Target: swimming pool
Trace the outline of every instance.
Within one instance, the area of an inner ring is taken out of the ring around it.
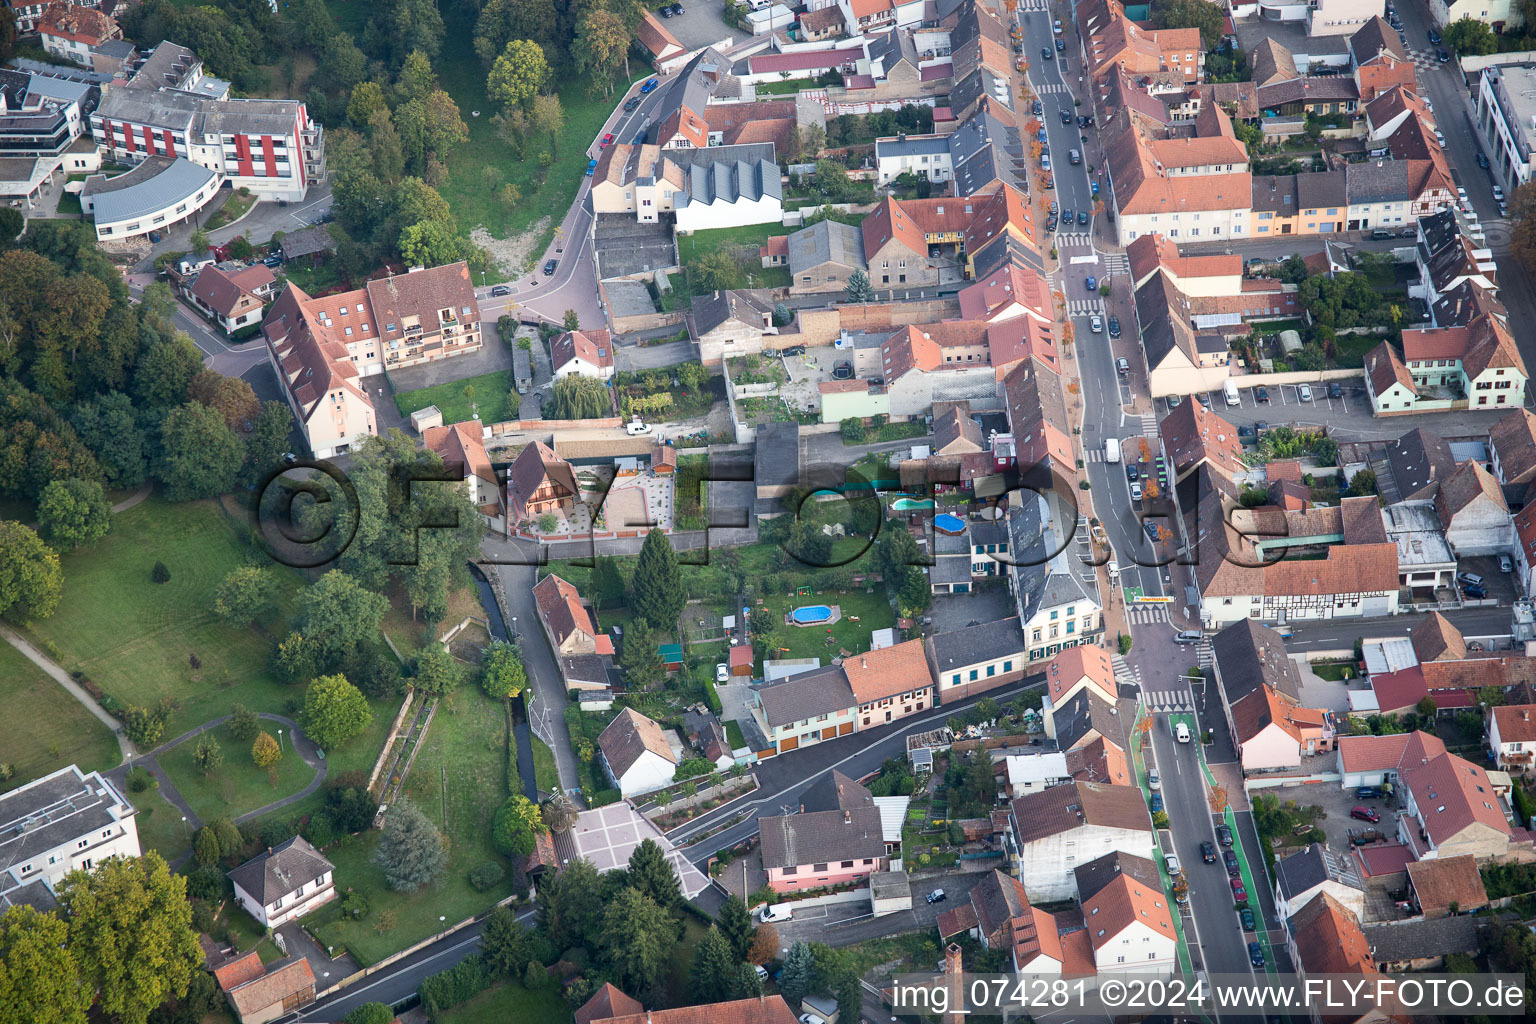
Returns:
[[[934,502],[930,499],[920,499],[901,498],[893,502],[891,508],[896,511],[905,511],[925,509],[930,509],[934,508]]]
[[[825,605],[800,606],[791,612],[792,620],[799,624],[813,624],[826,621],[832,617],[832,609]]]
[[[941,513],[933,517],[933,524],[936,530],[952,535],[962,534],[966,528],[965,521],[949,513]]]

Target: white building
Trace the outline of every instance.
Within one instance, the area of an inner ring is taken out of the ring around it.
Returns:
[[[1429,10],[1437,25],[1442,28],[1464,18],[1468,18],[1488,24],[1496,33],[1521,26],[1524,21],[1521,6],[1514,0],[1429,0]]]
[[[1536,68],[1525,66],[1490,66],[1481,73],[1477,89],[1476,117],[1483,134],[1493,144],[1487,155],[1492,165],[1490,171],[1509,193],[1530,180],[1536,167]],[[1432,8],[1443,0],[1432,0]],[[1507,0],[1496,0],[1507,5]]]
[[[332,864],[301,836],[295,837],[270,849],[229,872],[236,900],[263,928],[273,929],[307,914],[336,898]]]
[[[73,870],[91,870],[109,857],[134,858],[141,854],[135,819],[136,809],[98,772],[84,773],[74,764],[0,795],[0,914],[9,905],[27,903],[45,910],[56,905],[53,892],[58,882]]]
[[[1491,708],[1487,730],[1490,748],[1494,751],[1499,769],[1515,766],[1530,767],[1536,754],[1536,705],[1506,705]]]
[[[597,740],[604,773],[625,798],[647,794],[671,784],[679,761],[677,754],[673,752],[660,726],[655,721],[627,707],[604,730]]]
[[[1071,774],[1067,767],[1066,754],[1060,751],[1022,755],[1009,755],[1004,758],[1006,794],[1010,797],[1017,797],[1040,791],[1055,785],[1064,784],[1071,781]]]
[[[1276,910],[1281,920],[1287,920],[1319,894],[1326,893],[1358,915],[1364,913],[1364,884],[1350,856],[1336,854],[1325,845],[1314,843],[1303,850],[1276,861],[1274,870]]]
[[[1095,964],[1100,975],[1127,972],[1142,974],[1171,974],[1177,963],[1177,938],[1167,896],[1160,887],[1147,885],[1123,873],[1081,904],[1094,954]]]
[[[1070,898],[1076,894],[1074,868],[1109,852],[1121,852],[1149,858],[1157,845],[1141,790],[1131,786],[1078,782],[1052,787],[1014,799],[1009,807],[1015,873],[1033,899],[1042,902]]]
[[[192,218],[216,197],[224,180],[220,173],[180,157],[157,157],[146,158],[129,171],[112,177],[98,174],[87,178],[80,193],[82,211],[92,216],[98,241],[119,241],[161,233]]]
[[[1008,518],[1010,551],[1017,553],[1009,578],[1030,662],[1042,661],[1069,647],[1095,643],[1105,628],[1096,583],[1086,581],[1075,570],[1067,536],[1054,517],[1044,494],[1020,491],[1020,501],[1011,507]]]

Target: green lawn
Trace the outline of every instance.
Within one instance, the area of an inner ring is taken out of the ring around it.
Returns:
[[[469,141],[448,156],[449,179],[440,189],[463,233],[480,225],[502,240],[526,234],[537,225],[539,234],[530,247],[533,253],[542,254],[562,216],[574,201],[588,161],[587,148],[595,143],[605,120],[613,110],[621,86],[616,86],[613,96],[589,95],[586,78],[566,77],[559,91],[567,120],[552,151],[555,161],[545,170],[538,158],[546,149],[548,140],[529,141],[520,159],[496,133],[491,121],[498,108],[486,97],[486,69],[472,50],[474,15],[462,5],[444,5],[446,29],[441,56],[433,63],[442,85],[453,97],[469,130]],[[515,184],[521,191],[522,199],[509,210],[495,198],[502,182]],[[499,175],[494,187],[487,187],[486,168],[494,168]],[[643,65],[633,65],[639,81],[651,74]],[[486,280],[494,282],[508,277],[493,272]]]
[[[732,286],[765,288],[788,287],[791,283],[788,267],[765,268],[761,266],[758,250],[770,236],[789,233],[787,228],[775,223],[706,230],[678,236],[679,258],[685,270],[701,256],[722,249],[735,257],[738,264],[738,280],[732,282]],[[708,290],[695,287],[690,276],[691,295],[706,294]]]
[[[190,847],[190,827],[183,823],[180,812],[160,796],[158,790],[152,788],[140,793],[125,792],[124,794],[138,811],[135,820],[141,848],[157,850],[168,861],[172,861]]]
[[[310,265],[307,257],[291,263],[285,263],[277,276],[279,290],[286,283],[292,283],[313,297],[324,293],[328,290],[340,287],[342,283],[339,272],[329,264]]]
[[[120,749],[110,730],[43,671],[8,644],[0,642],[0,702],[7,710],[0,720],[0,758],[14,766],[16,774],[3,788],[12,788],[74,763],[86,772],[109,769],[120,762]]]
[[[542,793],[552,793],[560,788],[557,762],[552,749],[538,737],[534,736],[532,742],[536,786]]]
[[[552,991],[531,992],[511,981],[496,986],[443,1014],[439,1019],[439,1024],[505,1024],[509,1021],[538,1021],[542,1024],[566,1024],[572,1019],[572,1012],[564,1001]]]
[[[1334,363],[1341,368],[1359,368],[1363,366],[1365,356],[1372,350],[1381,344],[1382,338],[1374,335],[1365,334],[1361,335],[1341,335],[1336,338]]]
[[[231,194],[224,204],[209,217],[204,225],[205,230],[212,230],[232,223],[246,214],[257,201],[257,197],[245,190],[232,190]]]
[[[512,891],[510,867],[489,842],[491,818],[506,795],[505,780],[508,735],[503,705],[488,698],[476,687],[464,686],[442,702],[405,786],[411,799],[449,837],[450,863],[433,883],[409,895],[388,890],[381,870],[369,861],[380,832],[371,831],[327,849],[327,855],[337,864],[337,885],[353,887],[368,895],[371,911],[360,921],[343,920],[334,905],[320,909],[307,922],[322,943],[348,947],[363,964],[371,964],[440,930],[439,915],[450,924],[487,909]],[[509,871],[503,885],[481,893],[468,884],[467,873],[486,861],[498,861]],[[394,915],[394,926],[379,932],[380,914],[387,911]]]
[[[278,682],[266,669],[273,639],[255,627],[238,629],[221,623],[212,612],[214,590],[227,572],[244,562],[250,551],[241,544],[237,528],[212,501],[169,504],[155,496],[114,518],[112,533],[91,548],[62,554],[65,590],[58,613],[29,627],[45,651],[59,659],[67,671],[79,669],[120,703],[152,706],[167,695],[178,702],[164,733],[167,739],[225,713],[235,701],[259,711],[279,711],[297,691]],[[278,566],[271,570],[279,585],[281,609],[264,625],[273,630],[284,628],[301,581],[296,574]],[[149,575],[157,559],[170,569],[171,580],[155,585]],[[188,655],[197,654],[201,668],[192,671]]]
[[[435,404],[443,415],[444,422],[450,424],[471,419],[472,413],[469,400],[464,393],[465,386],[472,386],[475,405],[483,423],[494,423],[517,417],[517,408],[509,405],[508,394],[513,385],[511,371],[496,371],[488,374],[396,394],[395,401],[402,415],[408,416],[415,411]]]
[[[288,736],[283,737],[284,755],[271,770],[257,768],[251,760],[249,743],[238,742],[224,725],[212,731],[224,754],[223,765],[210,775],[203,775],[195,766],[194,755],[200,737],[189,740],[158,757],[161,767],[195,812],[206,822],[219,817],[235,818],[300,790],[313,778],[314,772],[295,752]],[[275,735],[276,723],[264,722],[263,727]]]
[[[813,597],[798,597],[779,594],[765,596],[763,606],[774,623],[782,623],[783,617],[790,609],[804,605],[823,603],[840,607],[843,617],[831,626],[781,627],[789,651],[779,654],[780,658],[819,657],[826,663],[837,654],[840,646],[859,653],[869,650],[871,631],[894,626],[895,616],[882,585],[869,585],[874,593],[866,593],[864,589],[850,590],[846,593],[816,589]],[[837,642],[829,646],[824,639],[830,634]],[[861,621],[851,621],[854,615]]]

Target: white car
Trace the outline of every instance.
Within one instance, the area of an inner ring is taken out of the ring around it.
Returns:
[[[1098,334],[1103,332],[1103,324],[1102,319],[1098,316],[1092,316],[1090,319],[1090,332]]]
[[[1149,769],[1148,781],[1151,791],[1160,791],[1161,787],[1160,772],[1156,767]]]
[[[1495,200],[1502,203],[1505,198],[1504,191],[1500,185],[1496,184],[1492,186],[1492,193]]]
[[[729,670],[726,663],[717,663],[715,673],[715,678],[717,683],[726,683],[729,679]]]
[[[1307,402],[1312,401],[1312,393],[1310,387],[1305,384],[1298,385],[1298,397],[1300,401]]]
[[[1134,501],[1140,501],[1143,496],[1143,489],[1142,484],[1138,481],[1133,481],[1128,484],[1130,497]]]
[[[626,433],[631,436],[646,435],[652,431],[652,426],[638,419],[635,419],[625,425]]]
[[[1169,853],[1165,855],[1165,862],[1170,876],[1177,877],[1182,874],[1181,866],[1176,854]]]

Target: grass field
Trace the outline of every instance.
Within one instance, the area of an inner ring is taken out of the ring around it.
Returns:
[[[870,595],[861,589],[844,592],[815,590],[815,597],[765,596],[763,606],[772,621],[779,624],[790,609],[804,605],[821,603],[840,606],[842,618],[831,626],[781,627],[789,651],[778,656],[784,658],[821,657],[824,663],[837,654],[840,646],[859,653],[869,650],[871,631],[894,626],[895,617],[883,586],[874,584]],[[830,645],[825,640],[830,634],[837,642]],[[855,616],[860,621],[850,621]]]
[[[759,262],[758,250],[770,236],[787,233],[781,224],[775,223],[698,231],[678,238],[680,260],[685,270],[701,256],[723,249],[735,258],[739,265],[739,280],[732,282],[732,286],[765,288],[788,287],[791,282],[788,267],[762,268]],[[708,290],[694,286],[691,274],[689,286],[693,295],[706,294]]]
[[[135,820],[141,848],[157,850],[168,862],[172,861],[190,847],[190,828],[181,821],[181,813],[162,798],[157,789],[150,789],[140,793],[125,792],[124,794],[138,811]]]
[[[474,17],[460,6],[444,7],[446,30],[441,56],[433,63],[442,85],[454,99],[469,130],[469,142],[449,155],[449,179],[440,189],[464,234],[481,225],[497,238],[506,239],[539,230],[528,249],[540,255],[551,240],[560,219],[573,202],[584,177],[588,147],[594,144],[623,87],[617,84],[613,97],[588,94],[587,78],[567,78],[559,91],[567,120],[552,149],[554,161],[546,170],[538,159],[548,146],[548,138],[529,142],[520,158],[497,134],[491,120],[498,107],[488,99],[485,89],[487,70],[472,50]],[[495,198],[502,182],[516,184],[523,196],[510,210]],[[486,169],[492,168],[499,177],[494,187],[487,187]],[[648,68],[635,64],[637,82],[650,73]],[[487,280],[505,280],[493,273]]]
[[[533,756],[537,788],[543,793],[552,793],[560,788],[556,758],[551,748],[536,736],[532,740]]]
[[[66,590],[57,614],[30,627],[44,650],[60,659],[66,671],[80,669],[116,701],[149,707],[168,695],[178,702],[164,733],[167,739],[227,712],[234,701],[260,711],[279,711],[296,690],[278,682],[267,670],[272,638],[254,627],[238,629],[218,621],[212,610],[214,592],[226,573],[244,562],[248,552],[239,541],[235,528],[213,502],[169,503],[153,497],[114,518],[112,533],[91,548],[62,554]],[[266,624],[271,629],[283,628],[301,582],[296,574],[279,567],[271,570],[278,582],[281,608]],[[172,579],[155,585],[149,576],[156,561],[165,562]],[[188,655],[196,653],[201,667],[193,672]]]
[[[439,1019],[439,1024],[504,1024],[509,1021],[538,1021],[542,1024],[567,1024],[572,1018],[571,1011],[564,1001],[552,991],[532,992],[513,982],[507,982],[496,986],[443,1014]]]
[[[109,769],[120,762],[120,750],[112,732],[50,677],[8,644],[0,643],[0,703],[7,711],[0,719],[0,758],[15,766],[16,774],[4,788],[12,788],[74,763],[86,772]]]
[[[307,922],[322,943],[346,946],[364,964],[373,963],[442,929],[441,915],[448,925],[487,909],[511,892],[511,868],[491,846],[490,820],[504,798],[507,732],[503,705],[484,696],[476,687],[464,686],[443,701],[427,735],[406,786],[410,799],[449,837],[450,863],[433,883],[409,895],[388,890],[381,870],[370,861],[379,833],[375,830],[337,844],[325,852],[337,864],[337,885],[351,886],[367,894],[372,912],[360,921],[344,920],[333,906],[319,909]],[[502,885],[482,893],[470,886],[466,877],[475,866],[494,860],[510,870]],[[394,914],[394,925],[381,933],[376,928],[382,911]]]
[[[249,743],[241,743],[231,736],[227,724],[212,731],[213,738],[220,744],[224,758],[222,766],[210,775],[203,775],[195,766],[194,755],[200,737],[189,740],[158,757],[161,767],[192,808],[205,822],[220,817],[235,818],[300,790],[312,779],[314,771],[297,755],[287,735],[283,739],[284,755],[272,769],[258,769],[251,760]],[[262,727],[275,735],[276,723],[264,722]]]
[[[277,276],[280,290],[284,282],[292,283],[313,297],[324,294],[328,290],[339,288],[341,284],[340,273],[332,266],[323,262],[317,266],[310,265],[305,257],[294,263],[284,264]]]
[[[408,416],[419,409],[434,405],[441,411],[445,425],[471,419],[472,413],[470,402],[463,391],[466,386],[472,386],[475,405],[483,423],[496,423],[516,416],[516,407],[509,404],[508,396],[513,384],[511,371],[496,371],[491,373],[397,394],[394,399],[402,415]]]

